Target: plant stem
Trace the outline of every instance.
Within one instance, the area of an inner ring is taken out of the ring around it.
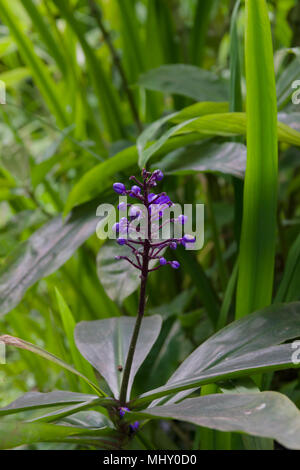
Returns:
[[[131,340],[124,370],[123,380],[122,381],[120,393],[120,401],[121,405],[126,405],[128,386],[133,360],[138,338],[140,329],[144,314],[146,302],[146,288],[149,270],[149,254],[151,246],[151,230],[150,215],[148,199],[148,190],[146,182],[144,184],[144,203],[147,209],[148,217],[148,238],[144,241],[143,259],[141,275],[141,283],[139,304],[138,313],[133,333]]]

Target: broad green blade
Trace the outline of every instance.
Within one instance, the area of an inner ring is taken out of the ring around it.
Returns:
[[[92,199],[96,195],[108,189],[113,183],[113,178],[116,173],[131,167],[132,166],[137,163],[137,150],[135,146],[133,146],[120,152],[108,160],[95,166],[81,177],[81,178],[72,189],[68,197],[64,211],[65,215],[75,206]]]
[[[131,294],[137,290],[140,284],[140,271],[125,260],[116,259],[116,256],[126,256],[134,262],[136,263],[135,257],[129,247],[116,245],[116,240],[109,240],[101,247],[97,256],[97,271],[98,277],[108,297],[121,306],[123,301]],[[151,260],[149,264],[150,269],[154,268],[157,263],[157,260]],[[161,257],[165,250],[161,250]]]
[[[150,90],[158,91],[169,94],[176,94],[186,96],[194,99],[197,101],[226,101],[228,97],[227,83],[212,72],[194,66],[181,64],[173,64],[171,65],[164,65],[151,70],[140,76],[138,84],[143,87]]]
[[[39,347],[21,339],[7,335],[3,335],[5,336],[0,336],[0,342],[1,342],[8,346],[13,346],[24,350],[29,351],[50,361],[58,365],[81,378],[93,388],[96,393],[103,397],[107,395],[95,384],[69,364],[66,363],[61,359]]]
[[[285,396],[276,392],[260,392],[262,393],[238,394],[222,394],[208,395],[198,398],[187,399],[179,404],[160,406],[146,409],[139,413],[128,413],[128,418],[133,421],[137,419],[146,418],[173,419],[189,422],[201,426],[228,432],[244,432],[251,435],[275,439],[284,446],[291,449],[300,449],[300,410]]]
[[[300,367],[292,360],[293,349],[291,344],[284,344],[286,345],[275,346],[262,349],[242,355],[236,358],[227,358],[219,365],[210,367],[206,370],[199,371],[199,369],[193,372],[189,371],[189,375],[186,374],[185,378],[175,379],[174,374],[165,386],[157,388],[142,395],[134,404],[136,406],[141,406],[142,403],[148,403],[155,399],[179,392],[192,390],[204,385],[239,377],[249,376],[255,374],[291,368]]]
[[[107,242],[101,247],[97,256],[97,271],[99,279],[108,296],[119,305],[122,305],[123,301],[131,294],[138,289],[140,282],[140,271],[130,264],[125,260],[120,260],[116,259],[116,256],[127,256],[134,261],[131,248],[117,245],[116,240],[112,240]]]
[[[191,62],[198,66],[202,65],[205,52],[205,45],[209,26],[211,18],[211,13],[215,5],[214,0],[197,0],[195,11],[194,22],[192,31],[191,36],[190,44]]]
[[[208,114],[227,113],[229,112],[229,102],[223,102],[205,101],[203,102],[199,102],[192,105],[186,107],[174,114],[169,116],[171,121],[177,123],[188,120],[195,117],[200,117]]]
[[[0,80],[4,82],[7,89],[12,88],[12,89],[20,82],[31,77],[31,73],[29,68],[25,67],[19,67],[11,70],[9,70],[0,74]]]
[[[83,412],[89,412],[93,413],[93,411],[85,411],[95,407],[100,408],[101,404],[104,400],[103,398],[99,398],[76,404],[70,404],[61,408],[51,411],[47,410],[45,414],[38,414],[40,415],[31,419],[26,419],[26,422],[45,422],[50,423],[54,422],[64,424],[65,419],[70,420],[73,415],[79,414]],[[98,427],[103,427],[109,424],[109,427],[112,427],[112,425],[104,414],[96,413],[102,417],[102,426]],[[105,408],[102,408],[103,412],[107,414],[107,410]],[[115,406],[115,403],[110,403],[114,406]],[[108,403],[104,404],[108,406]]]
[[[92,410],[87,411],[80,411],[70,416],[65,417],[62,419],[60,419],[60,424],[64,425],[67,424],[78,427],[88,429],[99,429],[104,427],[110,424],[108,419],[100,413]]]
[[[178,175],[197,174],[202,172],[226,174],[232,175],[238,178],[243,178],[245,172],[247,156],[246,146],[240,143],[228,142],[220,144],[209,141],[192,145],[173,151],[165,157],[159,162],[159,168],[166,174]]]
[[[183,127],[186,128],[190,119],[192,123],[192,119],[209,114],[228,112],[228,103],[224,102],[216,103],[218,102],[201,102],[187,107],[178,112],[166,115],[149,125],[140,135],[137,140],[137,146],[139,154],[139,164],[142,169],[151,156],[171,137]],[[170,129],[161,136],[154,144],[149,147],[149,145],[163,125],[170,121],[179,123],[178,125]]]
[[[245,49],[246,65],[247,99],[247,164],[244,191],[244,204],[242,228],[239,257],[239,268],[237,289],[236,318],[239,318],[267,305],[271,302],[273,285],[273,278],[275,255],[276,229],[278,157],[277,148],[277,126],[276,119],[277,113],[275,81],[271,32],[266,1],[246,1],[246,45]]]
[[[98,395],[93,395],[76,393],[72,392],[62,391],[54,391],[47,393],[33,392],[29,392],[19,398],[5,407],[0,409],[0,416],[4,416],[22,412],[24,411],[31,410],[46,408],[54,406],[62,406],[66,405],[83,403],[87,401],[98,400]]]
[[[296,91],[292,86],[294,81],[299,80],[300,57],[296,56],[284,69],[279,77],[277,81],[276,88],[278,104],[278,108],[281,109],[285,107],[291,99],[292,94]]]
[[[201,382],[208,383],[213,381],[213,377],[221,376],[223,372],[227,376],[238,374],[238,366],[241,366],[241,375],[245,375],[247,367],[250,375],[250,369],[270,367],[270,368],[293,367],[292,358],[292,349],[290,345],[281,346],[269,353],[267,349],[296,337],[300,334],[300,303],[296,303],[274,305],[234,322],[218,332],[200,346],[183,362],[164,387],[160,387],[160,396],[164,395],[162,390],[175,391],[180,391],[180,382],[184,390],[191,384],[191,388]]]
[[[140,149],[139,160],[139,166],[144,166],[151,157],[172,141],[175,136],[192,133],[199,132],[199,140],[209,137],[221,136],[226,137],[233,137],[241,135],[246,135],[247,131],[246,120],[246,113],[227,113],[209,114],[199,117],[195,116],[186,121],[181,121],[180,114],[175,115],[176,121],[179,121],[179,124],[167,130],[158,140],[153,143],[148,142],[148,146],[144,141],[144,148]],[[300,132],[287,125],[282,122],[278,121],[278,140],[281,142],[298,146],[300,145]],[[193,110],[190,108],[189,115],[193,115]],[[165,117],[161,122],[168,121]],[[152,124],[153,129],[156,123]],[[171,119],[175,116],[172,114]]]
[[[105,427],[101,429],[88,429],[72,426],[65,426],[42,423],[34,423],[6,422],[0,424],[0,449],[4,450],[14,448],[23,445],[27,445],[39,442],[62,442],[67,441],[69,437],[79,436],[84,436],[97,437],[97,441],[107,443],[112,442],[116,443],[118,436],[117,432],[111,429]]]
[[[300,296],[300,235],[299,235],[292,246],[289,252],[283,276],[276,296],[274,302],[288,302],[296,300],[299,300]]]
[[[82,357],[77,348],[75,344],[74,337],[74,333],[76,325],[75,321],[71,312],[69,308],[62,295],[56,287],[55,292],[58,305],[65,333],[68,339],[71,354],[73,362],[75,366],[78,370],[82,372],[93,382],[95,381],[95,375],[93,370],[89,363]],[[87,385],[85,382],[82,382],[82,392],[88,392]]]
[[[81,179],[75,184],[68,197],[64,212],[65,215],[75,206],[92,199],[112,186],[116,173],[135,167],[135,172],[138,161],[138,152],[136,146],[131,146],[115,155],[108,160],[97,165],[83,175]],[[157,155],[164,155],[173,150],[189,144],[190,143],[199,140],[199,136],[197,133],[193,133],[171,139],[165,143],[159,151]]]
[[[31,235],[29,239],[19,245],[6,259],[2,264],[0,275],[0,313],[5,314],[11,310],[20,302],[26,291],[30,287],[38,280],[54,272],[68,260],[80,245],[96,231],[97,224],[101,221],[101,217],[96,217],[96,210],[97,206],[100,201],[95,201],[79,207],[64,221],[60,215],[54,218],[48,222]]]
[[[115,397],[119,399],[119,394],[125,365],[134,328],[135,322],[135,318],[121,317],[87,322],[82,322],[77,325],[75,332],[75,338],[76,344],[81,353],[106,380]],[[130,391],[136,374],[155,342],[160,332],[162,320],[159,315],[143,318],[139,336],[133,360],[128,389],[128,400],[130,397]]]

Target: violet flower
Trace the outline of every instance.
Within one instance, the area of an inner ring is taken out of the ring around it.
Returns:
[[[145,310],[146,300],[146,286],[149,273],[168,265],[175,269],[180,268],[180,264],[177,260],[168,261],[163,255],[166,248],[176,249],[179,244],[186,246],[186,244],[195,242],[195,238],[187,234],[180,238],[161,239],[160,234],[165,224],[178,223],[183,227],[187,219],[183,214],[175,219],[168,219],[168,211],[174,204],[165,192],[155,194],[152,189],[162,180],[164,175],[161,170],[156,170],[152,173],[142,169],[142,182],[133,175],[129,179],[135,183],[128,191],[123,183],[116,183],[112,186],[116,193],[129,196],[138,202],[131,204],[123,202],[118,205],[120,211],[130,208],[128,218],[122,217],[118,223],[114,225],[114,229],[118,236],[117,243],[122,246],[126,246],[130,248],[133,256],[117,256],[116,259],[124,259],[141,272],[141,281],[138,313],[124,369],[119,401],[122,406],[118,411],[122,418],[128,410],[127,405],[129,379],[140,329]],[[135,432],[140,424],[136,422],[130,425],[131,432]],[[153,262],[157,262],[156,266],[152,267]]]
[[[195,242],[195,238],[190,235],[186,234],[181,238],[172,238],[165,240],[157,239],[159,231],[162,229],[161,220],[166,210],[172,207],[173,203],[166,193],[157,193],[152,192],[154,187],[162,180],[164,176],[161,170],[156,170],[152,173],[145,170],[142,171],[142,181],[139,181],[135,176],[131,176],[130,180],[135,182],[136,184],[127,190],[123,183],[114,183],[113,188],[118,194],[127,195],[137,200],[139,204],[143,204],[146,209],[146,215],[136,204],[128,204],[121,202],[118,207],[121,212],[129,206],[129,218],[122,217],[120,221],[114,225],[113,230],[117,233],[119,237],[117,241],[119,245],[127,245],[131,249],[133,256],[133,260],[125,256],[118,256],[117,259],[123,259],[127,261],[139,270],[143,272],[143,263],[145,252],[145,248],[147,248],[147,272],[155,271],[164,266],[169,265],[174,269],[178,269],[180,265],[178,261],[167,261],[162,255],[162,251],[166,248],[176,249],[179,244],[185,247],[187,243],[191,243]],[[133,232],[136,232],[136,223],[133,227],[133,222],[140,221],[145,216],[148,220],[148,233],[145,233],[141,230],[137,239],[132,237]],[[187,216],[181,215],[175,219],[170,219],[169,222],[178,223],[183,226],[187,220]],[[156,260],[159,262],[158,266],[150,269],[148,264],[152,260]]]

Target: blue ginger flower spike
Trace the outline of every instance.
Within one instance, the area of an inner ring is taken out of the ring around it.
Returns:
[[[150,173],[144,169],[142,171],[142,182],[133,175],[129,178],[134,184],[130,189],[126,189],[125,185],[120,182],[114,183],[113,188],[116,193],[123,196],[128,196],[133,199],[137,199],[138,204],[132,203],[120,202],[118,208],[121,212],[128,210],[128,217],[122,217],[119,223],[114,224],[113,230],[118,234],[117,243],[122,246],[126,246],[130,248],[133,256],[117,256],[116,259],[122,259],[127,261],[137,269],[141,271],[144,277],[150,272],[157,270],[168,265],[175,269],[180,268],[180,263],[175,260],[169,261],[162,255],[167,247],[175,251],[179,244],[185,247],[187,243],[195,243],[195,238],[187,233],[182,238],[175,238],[163,239],[158,237],[166,223],[177,223],[183,227],[187,221],[187,216],[183,215],[179,215],[176,219],[162,220],[166,210],[172,207],[173,203],[169,197],[165,192],[154,194],[153,189],[163,180],[164,176],[162,171],[158,169]],[[152,261],[156,261],[158,265],[150,268],[148,264]],[[146,229],[143,230],[143,222],[146,222]],[[144,209],[139,208],[141,204]]]

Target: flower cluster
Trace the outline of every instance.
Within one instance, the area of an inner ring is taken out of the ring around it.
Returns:
[[[138,201],[138,203],[129,203],[122,201],[118,206],[119,212],[128,211],[128,217],[122,217],[119,222],[114,225],[113,229],[117,234],[118,238],[117,241],[120,246],[126,245],[130,248],[133,255],[132,260],[127,256],[118,256],[117,259],[125,259],[139,270],[143,271],[143,263],[147,256],[147,266],[148,272],[156,270],[163,266],[168,265],[175,269],[180,268],[180,264],[177,260],[167,261],[163,254],[166,248],[176,250],[177,246],[195,242],[195,238],[187,234],[179,238],[175,238],[161,239],[160,234],[165,224],[176,223],[182,226],[187,222],[187,217],[182,214],[175,219],[164,220],[164,215],[174,204],[166,193],[162,192],[157,194],[153,192],[153,188],[162,180],[164,176],[161,170],[156,170],[150,173],[144,169],[142,172],[142,181],[139,181],[134,175],[129,178],[134,184],[130,189],[126,189],[125,184],[118,182],[113,185],[114,191],[121,196],[128,196]],[[158,266],[148,270],[148,261],[152,260],[158,262]]]

